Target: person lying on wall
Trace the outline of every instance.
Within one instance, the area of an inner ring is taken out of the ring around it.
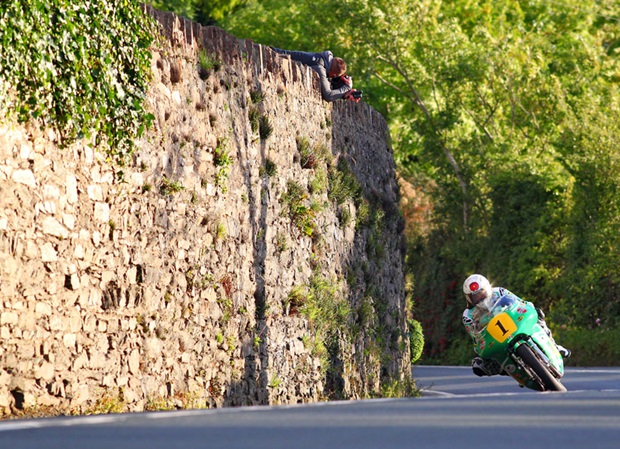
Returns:
[[[319,74],[322,97],[325,101],[331,102],[341,99],[359,102],[362,97],[362,91],[353,89],[351,77],[346,75],[346,71],[347,67],[346,63],[342,58],[334,57],[331,51],[326,51],[314,53],[309,52],[285,50],[273,47],[269,47],[279,54],[288,55],[293,59],[309,66]]]

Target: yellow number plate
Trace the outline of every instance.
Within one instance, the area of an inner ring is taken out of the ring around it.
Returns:
[[[501,313],[491,319],[487,326],[487,330],[490,335],[496,340],[501,343],[502,343],[514,333],[517,329],[517,325],[507,313]]]

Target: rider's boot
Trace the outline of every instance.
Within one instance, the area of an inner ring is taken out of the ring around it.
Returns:
[[[568,349],[556,343],[556,346],[563,358],[569,358],[571,355],[571,351]]]
[[[491,376],[491,375],[488,371],[485,366],[484,361],[481,357],[475,357],[472,361],[471,365],[473,370],[474,374],[480,377],[485,376]]]
[[[471,365],[474,373],[478,376],[491,376],[501,374],[503,375],[503,371],[501,365],[496,361],[492,359],[484,359],[480,357],[475,357],[472,361]]]
[[[545,319],[544,321],[545,315],[541,309],[537,308],[538,318],[538,323],[545,331],[551,340],[555,345],[563,358],[569,358],[571,354],[570,350],[556,343],[552,335],[550,330],[546,324]]]

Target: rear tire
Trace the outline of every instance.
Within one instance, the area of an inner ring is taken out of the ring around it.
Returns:
[[[516,349],[516,353],[523,361],[527,365],[538,375],[544,386],[544,391],[567,392],[566,388],[554,377],[534,354],[531,348],[526,344],[522,344]]]

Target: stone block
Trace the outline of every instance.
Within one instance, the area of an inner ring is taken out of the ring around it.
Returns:
[[[65,283],[65,287],[72,290],[76,290],[80,289],[81,285],[80,278],[78,274],[76,273],[72,273],[74,274],[66,275]]]
[[[62,221],[64,226],[70,230],[73,230],[75,227],[76,219],[74,215],[68,214],[62,214]]]
[[[88,385],[80,385],[73,393],[73,398],[72,396],[71,404],[75,406],[79,406],[90,400],[91,398]]]
[[[55,200],[60,198],[60,191],[58,187],[54,185],[47,184],[43,186],[43,197],[46,199],[53,199]]]
[[[95,332],[97,324],[97,318],[93,315],[89,315],[91,316],[88,316],[84,319],[83,328],[82,328],[84,332],[89,334]]]
[[[23,332],[28,331],[32,331],[36,330],[36,325],[37,321],[36,317],[35,312],[28,310],[23,312],[19,316],[18,325]]]
[[[37,406],[43,407],[47,407],[52,409],[56,408],[60,406],[62,401],[61,399],[47,394],[45,394],[37,396],[36,401]]]
[[[140,373],[140,353],[138,349],[134,349],[131,353],[127,359],[128,364],[129,372],[134,375],[139,375]]]
[[[58,331],[64,330],[64,323],[62,317],[58,315],[51,315],[49,319],[49,330],[53,332]]]
[[[117,333],[119,329],[119,321],[120,320],[112,318],[114,319],[109,319],[107,323],[107,331],[111,334],[113,335]]]
[[[14,399],[11,393],[7,391],[8,392],[4,392],[0,391],[0,412],[4,410],[6,414],[9,410],[10,406],[14,403]]]
[[[132,266],[127,270],[126,275],[127,282],[130,284],[136,284],[137,274],[137,268],[136,266]]]
[[[69,326],[68,327],[71,333],[77,333],[82,331],[83,325],[81,314],[79,310],[75,309],[70,309],[72,310],[67,311],[67,317]]]
[[[77,203],[78,199],[78,191],[77,178],[73,174],[69,174],[66,176],[65,187],[65,192],[68,203],[73,204]]]
[[[14,325],[18,323],[18,314],[14,312],[9,312],[5,311],[0,313],[0,324],[3,325]]]
[[[102,223],[108,223],[110,220],[110,208],[109,204],[100,202],[96,202],[94,206],[94,213],[93,217],[95,221]]]
[[[63,342],[64,346],[71,349],[75,349],[77,339],[75,334],[65,334],[63,337]]]
[[[24,372],[28,370],[31,363],[32,363],[31,359],[35,357],[35,351],[34,342],[26,340],[22,340],[17,343],[17,347],[16,352],[19,358],[23,361],[25,361],[26,366],[29,366],[24,371]]]
[[[78,372],[83,368],[89,366],[89,362],[87,354],[83,352],[84,353],[81,353],[74,359],[72,364],[72,368],[71,368],[73,372]]]
[[[101,189],[101,185],[97,184],[93,185],[91,185],[86,188],[86,190],[88,194],[88,199],[89,197],[92,201],[99,202],[103,201],[103,190]]]
[[[13,172],[12,179],[14,182],[22,184],[32,188],[36,187],[36,180],[34,175],[32,171],[28,169],[29,170],[16,170]]]
[[[54,378],[55,370],[54,366],[50,363],[44,361],[39,365],[35,367],[35,378],[40,379],[44,381],[48,381]]]
[[[124,399],[127,404],[131,404],[138,401],[141,397],[134,389],[130,388],[124,388],[123,393],[123,395]]]
[[[97,350],[92,350],[90,354],[88,366],[92,369],[105,369],[107,366],[107,361],[105,355],[101,352]]]
[[[68,238],[69,234],[69,231],[53,217],[48,216],[43,219],[41,224],[42,230],[44,234],[45,234],[64,239]]]

